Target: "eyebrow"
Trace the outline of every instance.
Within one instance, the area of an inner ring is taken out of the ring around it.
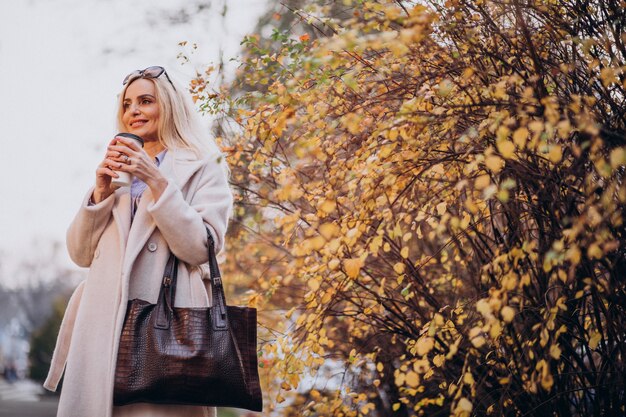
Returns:
[[[155,97],[153,95],[149,94],[144,94],[137,97],[139,99],[146,98],[150,98],[155,99]],[[126,102],[127,101],[131,101],[131,99],[130,98],[126,98],[122,101]]]

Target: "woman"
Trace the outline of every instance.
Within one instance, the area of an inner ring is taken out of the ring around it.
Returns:
[[[87,194],[67,233],[67,246],[72,260],[81,267],[90,267],[88,277],[76,290],[70,300],[61,328],[49,374],[44,386],[54,391],[65,369],[65,373],[57,417],[183,416],[188,417],[214,415],[215,410],[203,407],[142,404],[114,407],[112,401],[117,351],[128,300],[137,298],[156,303],[163,273],[170,251],[180,259],[175,305],[181,307],[208,307],[210,302],[203,278],[209,279],[200,266],[208,261],[206,227],[212,233],[218,252],[222,247],[232,205],[232,197],[227,180],[228,170],[216,144],[204,138],[192,106],[180,87],[176,88],[162,67],[150,67],[142,71],[135,71],[126,78],[119,100],[118,129],[143,137],[143,149],[133,141],[123,137],[114,138],[109,144],[104,158],[97,168],[95,185]],[[116,171],[130,172],[135,179],[131,187],[114,188],[110,181],[117,176]]]

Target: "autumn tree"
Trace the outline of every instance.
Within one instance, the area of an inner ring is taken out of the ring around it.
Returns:
[[[202,75],[191,86],[204,109],[221,117],[220,140],[228,154],[238,201],[227,266],[232,282],[254,287],[247,300],[261,308],[264,341],[261,362],[269,366],[267,390],[282,415],[328,416],[497,415],[525,416],[624,415],[626,240],[624,234],[626,139],[625,133],[626,5],[618,0],[394,1],[345,1],[337,3],[304,2],[299,9],[283,11],[301,20],[291,31],[275,31],[271,43],[258,36],[247,36],[239,80],[231,87],[211,92]],[[316,375],[318,382],[297,388],[307,374]],[[337,19],[331,11],[339,5],[350,14]]]

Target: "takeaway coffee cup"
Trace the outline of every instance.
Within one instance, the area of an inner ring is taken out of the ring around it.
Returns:
[[[133,178],[131,174],[127,172],[115,171],[119,176],[118,178],[112,178],[111,183],[116,186],[120,187],[127,186],[131,186]],[[138,145],[143,148],[144,142],[142,138],[136,135],[129,133],[124,132],[122,133],[118,133],[115,137],[123,137],[135,140]],[[117,145],[122,146],[122,143],[118,141]]]

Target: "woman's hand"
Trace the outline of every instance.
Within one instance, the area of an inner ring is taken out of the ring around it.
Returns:
[[[112,178],[116,178],[119,176],[113,171],[124,159],[119,152],[110,150],[110,147],[116,143],[118,139],[116,138],[110,142],[104,159],[98,166],[96,173],[96,184],[93,192],[92,199],[93,203],[98,203],[102,201],[112,194],[117,187],[111,184]]]
[[[120,136],[115,138],[109,146],[107,156],[111,153],[110,159],[114,164],[112,168],[118,171],[127,172],[141,180],[150,188],[155,201],[157,201],[169,183],[166,178],[162,175],[154,161],[134,140]]]

